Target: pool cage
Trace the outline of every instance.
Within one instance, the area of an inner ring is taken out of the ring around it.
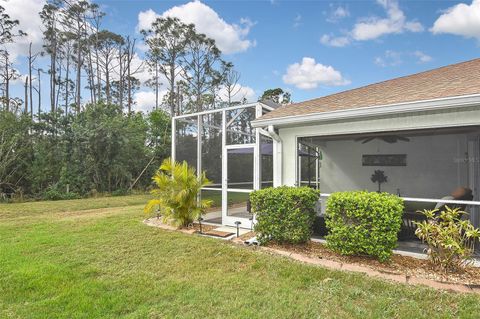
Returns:
[[[251,191],[274,186],[274,169],[279,166],[278,160],[279,156],[273,156],[277,152],[281,152],[281,145],[274,140],[279,137],[273,132],[259,128],[253,128],[251,122],[274,108],[260,102],[176,116],[172,121],[172,159],[176,161],[185,161],[191,166],[196,168],[197,173],[205,171],[207,178],[213,183],[203,189],[201,196],[213,199],[216,205],[205,217],[205,221],[235,226],[239,223],[241,228],[252,228],[253,219],[248,199]]]

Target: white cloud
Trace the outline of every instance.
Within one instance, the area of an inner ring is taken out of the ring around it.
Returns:
[[[381,56],[375,57],[374,62],[377,65],[382,67],[397,66],[403,64],[405,59],[410,61],[414,58],[415,62],[421,64],[430,62],[432,59],[432,57],[425,53],[419,50],[411,52],[401,52],[392,50],[388,50]]]
[[[411,21],[407,21],[403,12],[399,7],[397,0],[377,0],[377,3],[385,9],[387,14],[386,18],[371,17],[363,20],[355,25],[352,31],[352,36],[356,41],[372,40],[387,34],[394,34],[401,33],[405,31],[415,32],[419,32],[423,31],[423,27],[419,22]]]
[[[327,66],[316,62],[315,59],[308,57],[304,57],[300,63],[295,63],[288,66],[286,74],[283,75],[283,81],[287,84],[293,85],[300,89],[312,89],[316,88],[320,85],[331,86],[347,85],[351,82],[343,78],[342,74],[331,66]]]
[[[14,0],[12,1],[4,1],[0,4],[5,8],[5,12],[10,16],[10,18],[19,21],[19,29],[27,33],[28,36],[16,38],[15,43],[8,44],[6,45],[13,61],[15,61],[18,56],[27,55],[30,41],[32,44],[32,49],[33,53],[39,52],[42,48],[43,37],[42,30],[42,23],[39,14],[45,4],[45,0]]]
[[[462,36],[468,38],[475,38],[480,41],[480,0],[473,0],[470,5],[461,3],[449,8],[435,21],[433,27],[429,30],[435,34],[440,34],[445,33]]]
[[[348,8],[341,6],[335,7],[334,8],[332,4],[330,5],[332,9],[333,10],[331,10],[327,19],[328,22],[335,23],[342,19],[350,16],[350,12],[349,12]]]
[[[391,50],[386,50],[383,56],[378,56],[374,59],[374,63],[379,66],[384,67],[391,66],[395,66],[399,65],[403,63],[402,57],[403,53]]]
[[[418,59],[417,63],[427,63],[431,61],[432,59],[432,57],[428,55],[421,51],[415,51],[411,54],[414,56]]]
[[[156,12],[151,9],[149,9],[145,11],[141,11],[138,15],[138,18],[137,31],[144,30],[148,30],[150,29],[152,24],[156,19],[160,17]]]
[[[297,13],[297,14],[294,19],[293,23],[293,27],[295,28],[299,27],[302,23],[302,17],[301,15]]]
[[[237,94],[232,97],[232,101],[235,102],[240,102],[244,100],[242,99],[246,99],[249,103],[250,102],[256,101],[257,96],[254,90],[250,87],[237,84],[232,92]],[[220,89],[219,94],[221,100],[224,101],[228,101],[228,95],[227,91],[224,87]]]
[[[149,112],[153,110],[155,107],[155,103],[156,99],[155,94],[153,91],[146,91],[142,90],[135,93],[133,97],[134,103],[135,103],[134,108],[135,111]],[[163,98],[167,93],[166,89],[159,91],[159,103],[161,103]]]
[[[343,47],[348,45],[351,41],[349,37],[347,36],[340,36],[336,37],[332,35],[323,34],[320,40],[321,43],[327,46],[338,47]]]
[[[347,36],[335,37],[331,35],[326,35],[322,36],[323,41],[321,41],[323,44],[333,46],[344,46],[354,41],[362,41],[373,40],[385,35],[392,34],[397,34],[405,32],[420,32],[424,30],[423,25],[419,22],[407,19],[403,11],[399,7],[397,0],[377,0],[377,3],[385,9],[387,17],[383,18],[375,16],[362,18],[353,26],[352,30],[347,33]]]
[[[156,13],[151,9],[139,13],[137,29],[148,29],[157,17],[176,17],[185,23],[191,24],[195,24],[197,31],[205,34],[209,37],[215,40],[217,45],[222,52],[228,54],[242,52],[255,45],[255,42],[247,39],[250,29],[255,24],[248,19],[242,18],[239,24],[229,24],[216,13],[212,8],[197,0],[181,5],[172,7],[160,15]]]

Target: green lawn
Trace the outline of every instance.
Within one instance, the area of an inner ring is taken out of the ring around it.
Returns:
[[[388,283],[356,274],[342,273],[296,263],[280,257],[272,256],[246,248],[238,247],[226,242],[147,227],[140,222],[144,218],[142,207],[148,196],[128,196],[96,199],[0,205],[0,318],[250,318],[448,318],[453,317],[478,318],[480,311],[480,296],[455,294]]]

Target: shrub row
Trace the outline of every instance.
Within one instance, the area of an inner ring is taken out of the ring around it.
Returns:
[[[329,197],[325,223],[329,232],[326,237],[328,247],[344,255],[369,255],[384,261],[390,257],[397,241],[397,235],[400,229],[403,210],[403,201],[398,196],[382,193],[360,191],[334,193]],[[294,244],[307,242],[311,237],[316,215],[315,207],[319,197],[319,192],[307,187],[284,187],[264,189],[251,193],[252,210],[256,215],[257,222],[255,226],[258,241],[262,244],[271,241]]]

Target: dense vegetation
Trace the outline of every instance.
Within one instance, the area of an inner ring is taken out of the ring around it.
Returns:
[[[308,187],[293,187],[283,186],[275,188],[268,188],[252,192],[250,198],[252,205],[252,210],[256,215],[255,231],[257,232],[257,238],[261,244],[271,241],[283,243],[291,243],[295,244],[308,242],[312,234],[314,221],[316,213],[315,206],[319,197],[319,191],[313,189]]]
[[[161,110],[151,112],[147,115],[140,113],[125,114],[119,106],[101,103],[96,105],[92,104],[87,105],[84,110],[75,115],[58,112],[42,114],[39,121],[32,121],[28,115],[4,111],[0,111],[0,191],[4,198],[12,196],[18,197],[22,196],[52,199],[70,198],[106,192],[121,193],[134,186],[145,189],[150,183],[150,178],[162,159],[169,155],[170,145],[170,117]],[[135,186],[134,182],[140,177]]]
[[[382,193],[361,191],[334,192],[328,199],[326,213],[326,225],[328,229],[327,242],[328,247],[344,255],[366,255],[378,258],[381,262],[389,259],[397,243],[397,235],[400,230],[402,221],[402,216],[404,208],[403,200],[397,196],[386,193]]]
[[[136,39],[129,35],[118,34],[104,27],[105,14],[100,6],[92,1],[47,0],[39,14],[43,35],[41,48],[29,42],[20,54],[12,55],[12,46],[19,43],[28,43],[29,35],[23,31],[20,22],[10,17],[4,6],[0,6],[0,200],[10,197],[41,197],[49,199],[70,198],[101,192],[114,192],[121,193],[135,185],[139,187],[146,187],[154,171],[169,152],[169,117],[180,114],[224,107],[244,101],[239,82],[240,76],[231,62],[226,61],[214,40],[198,32],[194,25],[184,23],[177,18],[163,17],[156,19],[147,30],[141,30],[142,38]],[[135,94],[141,90],[154,93],[155,99],[148,108],[156,111],[149,114],[136,113]],[[262,97],[287,104],[291,97],[280,89],[266,90]],[[136,183],[137,178],[148,165],[147,170]],[[139,43],[145,50],[139,50]]]

